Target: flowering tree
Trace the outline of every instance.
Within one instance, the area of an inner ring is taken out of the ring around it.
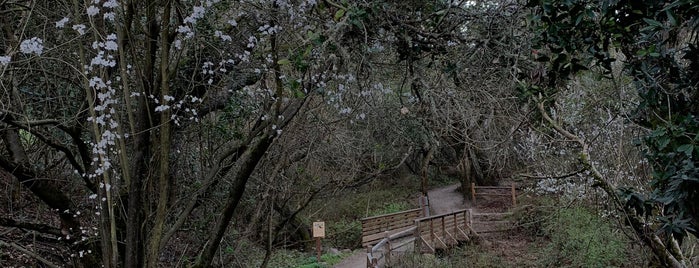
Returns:
[[[507,79],[484,79],[482,88],[477,75],[487,71],[492,77],[507,76],[520,54],[515,45],[522,40],[500,33],[517,19],[517,6],[506,1],[497,4],[443,1],[426,2],[382,1],[280,1],[250,0],[234,2],[218,1],[129,0],[11,1],[0,2],[2,35],[0,39],[0,130],[0,176],[23,186],[13,185],[18,197],[7,201],[15,205],[22,197],[40,201],[41,218],[29,218],[30,213],[9,207],[0,225],[38,231],[58,246],[75,266],[156,267],[166,259],[183,229],[191,230],[202,241],[182,251],[196,267],[210,267],[250,185],[252,196],[265,196],[280,216],[279,227],[293,220],[288,200],[295,200],[302,208],[322,187],[352,187],[372,180],[408,164],[425,177],[429,164],[459,159],[483,177],[499,176],[506,165],[494,160],[511,153],[505,148],[519,121]],[[293,195],[292,187],[304,188],[303,195]],[[494,18],[498,27],[488,28]],[[470,57],[456,60],[460,54]]]
[[[531,6],[536,8],[530,20],[537,36],[534,56],[542,63],[540,74],[524,86],[524,92],[536,98],[542,116],[556,131],[582,148],[581,161],[593,179],[595,185],[600,187],[632,228],[637,236],[665,266],[682,267],[689,265],[681,247],[682,240],[689,235],[697,236],[697,215],[694,206],[698,201],[696,172],[697,102],[696,86],[697,82],[697,7],[695,1],[530,1]],[[649,130],[643,139],[642,150],[652,170],[646,184],[639,188],[619,187],[605,174],[599,171],[591,156],[590,138],[571,131],[550,115],[555,108],[554,96],[563,90],[569,78],[583,70],[591,68],[619,81],[615,66],[623,66],[625,74],[629,76],[637,93],[636,107],[627,120]]]

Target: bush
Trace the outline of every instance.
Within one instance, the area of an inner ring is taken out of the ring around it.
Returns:
[[[342,219],[334,222],[329,222],[327,226],[327,230],[328,234],[332,234],[327,237],[328,242],[331,246],[339,248],[357,248],[361,246],[361,224],[359,220],[354,220]]]
[[[544,227],[546,235],[551,239],[551,243],[547,248],[547,252],[550,257],[543,260],[545,266],[598,267],[619,266],[625,258],[625,240],[611,225],[596,214],[583,207],[560,208],[554,216],[549,218]]]

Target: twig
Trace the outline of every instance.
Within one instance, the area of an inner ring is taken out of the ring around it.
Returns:
[[[22,247],[14,243],[8,243],[1,240],[0,241],[0,246],[6,246],[14,248],[34,258],[43,263],[47,266],[53,268],[59,268],[59,266],[53,263]]]

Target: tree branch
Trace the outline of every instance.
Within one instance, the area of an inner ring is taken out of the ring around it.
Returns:
[[[0,226],[10,227],[14,227],[22,229],[26,229],[36,231],[42,233],[58,236],[60,237],[63,236],[60,229],[55,227],[43,224],[37,223],[19,222],[13,219],[8,218],[0,217]]]
[[[540,93],[537,103],[537,106],[543,118],[560,134],[581,146],[580,159],[585,168],[590,172],[595,182],[593,185],[602,188],[609,197],[616,208],[621,212],[637,235],[654,253],[657,258],[665,265],[677,268],[687,267],[682,263],[676,257],[682,258],[682,256],[674,256],[669,245],[665,245],[657,234],[653,231],[649,230],[649,226],[628,207],[621,200],[614,188],[597,169],[590,159],[589,146],[584,140],[566,130],[548,115],[544,107],[543,99]],[[669,237],[671,240],[675,238]]]
[[[59,266],[55,264],[28,250],[14,243],[7,243],[1,240],[0,241],[0,246],[5,246],[14,248],[17,250],[21,251],[21,252],[30,256],[38,260],[47,266],[53,268],[59,268]]]

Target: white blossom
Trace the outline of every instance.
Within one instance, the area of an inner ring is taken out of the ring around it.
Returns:
[[[224,34],[220,31],[216,30],[214,33],[215,36],[221,38],[222,41],[232,41],[232,40],[231,36]]]
[[[185,24],[186,23],[190,23],[195,24],[199,19],[203,18],[203,17],[205,13],[205,8],[202,6],[195,6],[194,5],[192,14],[184,19]]]
[[[161,112],[166,110],[170,108],[170,106],[168,105],[160,105],[155,108],[155,112]]]
[[[55,23],[55,27],[58,28],[63,28],[65,25],[69,20],[69,18],[65,17],[60,20],[56,22]]]
[[[9,56],[0,56],[0,66],[3,66],[9,64],[11,60],[11,57]]]
[[[84,35],[85,33],[86,26],[82,24],[77,24],[72,26],[72,29],[77,31],[80,35]]]
[[[114,41],[110,40],[104,43],[104,48],[107,50],[115,51],[118,50],[118,44]]]
[[[107,0],[103,5],[103,7],[110,8],[114,8],[118,7],[118,2],[115,0]]]
[[[92,17],[93,16],[97,15],[99,12],[100,11],[99,8],[93,5],[92,5],[87,8],[87,14]]]
[[[116,14],[113,12],[106,12],[105,14],[104,12],[103,18],[108,21],[114,21],[115,19]]]
[[[31,39],[27,39],[22,41],[20,45],[20,51],[25,54],[32,54],[41,55],[43,51],[43,40],[37,37],[32,37]]]
[[[184,34],[186,38],[190,38],[194,36],[194,34],[189,26],[185,25],[180,25],[182,26],[178,26],[177,31],[179,33]]]

